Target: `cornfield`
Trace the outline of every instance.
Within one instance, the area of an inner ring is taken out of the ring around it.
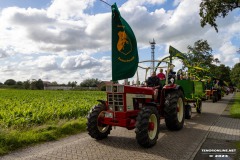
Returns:
[[[41,125],[52,121],[57,122],[63,119],[74,119],[86,116],[91,107],[96,104],[98,99],[102,100],[106,99],[105,92],[97,91],[50,91],[28,90],[0,90],[0,128],[12,128],[19,129],[28,128],[37,125]]]

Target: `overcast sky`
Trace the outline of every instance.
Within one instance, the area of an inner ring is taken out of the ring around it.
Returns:
[[[79,83],[87,78],[97,78],[101,80],[111,80],[111,8],[98,0],[0,0],[0,83],[10,78],[18,81],[22,81],[34,79],[41,79],[45,81],[56,81],[59,83],[66,83],[70,81],[76,81]],[[200,28],[199,5],[202,0],[123,0],[119,1],[105,0],[110,4],[116,2],[123,18],[127,21],[134,31],[137,41],[140,60],[146,60],[151,58],[151,51],[149,43],[154,37],[156,44],[155,57],[158,59],[162,58],[168,54],[168,48],[170,44],[182,52],[187,52],[187,46],[192,45],[199,39],[207,40],[213,50],[214,57],[219,59],[221,63],[231,67],[238,63],[240,57],[236,52],[240,46],[240,10],[238,9],[232,12],[224,19],[221,18],[217,20],[219,30],[218,34],[211,26]]]

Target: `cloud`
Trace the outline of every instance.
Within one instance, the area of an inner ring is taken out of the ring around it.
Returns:
[[[4,50],[0,48],[0,58],[4,58],[8,56],[8,53]]]
[[[84,69],[91,68],[97,66],[101,66],[101,63],[96,59],[85,54],[80,54],[82,55],[72,56],[66,57],[62,63],[61,66],[64,69],[72,70],[79,69]]]
[[[71,2],[70,4],[68,0],[53,0],[51,5],[47,10],[49,18],[50,17],[58,19],[79,19],[85,16],[84,11],[85,10],[90,7],[92,7],[95,1],[96,0],[86,0],[82,1],[76,0],[71,0]]]
[[[70,4],[67,0],[53,0],[51,4],[46,9],[27,8],[11,7],[2,9],[0,15],[0,77],[13,77],[20,80],[25,80],[29,77],[39,76],[35,79],[40,78],[57,81],[66,82],[70,79],[80,81],[86,78],[98,78],[102,80],[107,80],[111,79],[111,61],[110,57],[102,57],[111,54],[111,11],[106,13],[98,12],[93,12],[92,8],[100,9],[93,5],[100,4],[95,0],[88,0],[84,1],[72,0]],[[235,11],[230,13],[225,19],[218,18],[219,33],[209,26],[202,28],[200,27],[199,6],[200,0],[196,0],[193,4],[192,0],[176,0],[170,4],[177,8],[168,10],[162,6],[170,3],[165,0],[129,0],[118,6],[122,16],[129,24],[132,28],[135,34],[138,43],[140,59],[150,59],[150,47],[149,42],[154,38],[157,43],[156,49],[157,55],[165,56],[168,52],[168,46],[171,45],[183,52],[187,52],[187,46],[200,39],[208,40],[214,51],[215,57],[219,57],[220,61],[228,65],[234,65],[231,61],[238,62],[234,50],[240,47],[233,43],[234,39],[239,41],[240,30],[239,32],[240,18]],[[177,66],[181,66],[177,61]],[[142,75],[143,80],[145,75]]]

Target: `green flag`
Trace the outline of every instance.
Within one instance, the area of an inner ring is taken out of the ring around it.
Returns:
[[[170,63],[172,63],[172,59],[173,57],[177,57],[183,60],[187,57],[186,56],[175,48],[171,46],[169,47],[170,59]]]
[[[131,28],[126,21],[122,18],[118,9],[116,3],[112,5],[112,80],[115,81],[128,78],[133,77],[137,69],[139,60],[138,55],[137,44],[136,39],[134,33]]]
[[[179,55],[177,54],[183,54],[181,52],[174,48],[175,47],[170,46],[169,48],[169,52],[172,57]]]

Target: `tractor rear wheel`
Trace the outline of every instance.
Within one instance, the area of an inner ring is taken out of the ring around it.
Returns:
[[[147,148],[151,147],[155,145],[157,141],[159,132],[159,125],[160,117],[157,109],[153,106],[145,106],[139,113],[137,117],[136,128],[136,130],[135,130],[137,142],[142,146],[146,148]]]
[[[88,133],[91,137],[96,139],[99,140],[106,138],[107,138],[108,134],[110,134],[110,132],[112,128],[113,127],[102,123],[101,120],[104,116],[105,106],[103,104],[99,104],[93,107],[88,115],[87,120],[87,129]]]
[[[164,113],[165,117],[165,121],[166,125],[169,130],[179,130],[183,128],[184,121],[185,117],[184,100],[184,97],[182,91],[178,90],[179,91],[173,91],[168,93],[165,100]]]

